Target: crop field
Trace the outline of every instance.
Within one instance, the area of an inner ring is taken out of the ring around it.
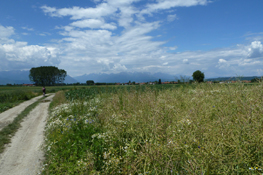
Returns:
[[[57,93],[53,101],[50,115],[46,128],[46,143],[44,147],[46,158],[43,167],[43,174],[149,174],[244,174],[263,174],[263,169],[263,108],[263,94],[262,90],[263,84],[257,84],[249,86],[242,84],[231,85],[225,84],[199,84],[195,85],[175,86],[166,86],[166,88],[160,86],[112,87],[99,87],[80,89],[73,89],[69,91]]]

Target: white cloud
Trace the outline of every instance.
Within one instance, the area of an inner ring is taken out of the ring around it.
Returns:
[[[169,47],[170,50],[175,50],[179,47],[175,46],[173,47]]]
[[[50,36],[52,34],[48,32],[44,32],[39,34],[41,36]]]
[[[84,28],[97,28],[108,29],[113,30],[117,28],[114,24],[115,23],[110,24],[106,24],[103,19],[84,19],[86,20],[81,20],[71,23],[70,25],[75,27]]]
[[[189,64],[189,60],[187,59],[183,59],[183,63],[185,64]]]
[[[151,14],[152,12],[156,12],[160,10],[164,10],[169,9],[176,7],[187,7],[199,5],[205,5],[210,1],[206,0],[157,0],[157,3],[152,3],[147,5],[147,8],[141,11],[141,14]]]
[[[24,27],[20,27],[23,29],[29,31],[34,31],[34,29],[32,28]]]
[[[249,47],[248,48],[248,57],[251,58],[256,58],[263,57],[263,46],[260,41],[253,41]]]
[[[226,63],[227,61],[223,59],[219,59],[218,63]]]
[[[119,22],[119,25],[125,27],[125,28],[130,27],[131,23],[134,22],[134,18],[133,15],[137,14],[139,11],[134,8],[135,7],[129,6],[122,6],[124,7],[119,7],[120,11],[118,22]]]
[[[13,61],[26,62],[31,64],[34,63],[40,64],[43,63],[48,63],[52,65],[56,65],[59,63],[57,59],[55,58],[57,57],[54,53],[54,49],[52,48],[48,48],[43,46],[33,45],[27,45],[27,43],[25,42],[17,42],[14,44],[6,44],[2,45],[3,48],[6,55],[5,59],[9,61]]]
[[[132,3],[138,2],[143,0],[105,0],[105,2],[106,2],[112,6],[118,7],[123,6],[127,6],[132,5]]]
[[[194,71],[199,70],[205,71],[206,77],[212,77],[219,74],[222,76],[240,75],[244,72],[250,72],[252,75],[263,66],[263,60],[257,59],[249,59],[259,57],[262,53],[262,45],[259,41],[255,41],[247,46],[240,46],[203,52],[199,51],[176,53],[177,47],[164,47],[165,41],[159,41],[153,40],[158,37],[151,36],[149,33],[159,29],[163,21],[156,21],[150,22],[144,21],[140,21],[144,15],[154,15],[154,13],[165,10],[171,14],[167,16],[167,21],[174,21],[177,17],[173,8],[180,7],[186,7],[198,5],[205,5],[210,2],[207,0],[162,0],[148,1],[146,6],[136,6],[132,5],[140,0],[92,0],[96,3],[94,8],[70,7],[72,8],[59,8],[44,6],[41,7],[45,14],[55,17],[69,17],[71,21],[65,26],[57,27],[62,38],[55,45],[49,46],[28,45],[27,43],[21,43],[14,41],[5,44],[5,46],[0,44],[0,58],[5,60],[5,65],[11,65],[11,63],[23,64],[28,66],[46,64],[59,64],[59,67],[67,70],[70,75],[74,76],[89,73],[116,73],[124,71],[132,71],[163,72],[173,74],[181,74],[191,76]],[[5,34],[1,33],[7,39],[14,34],[14,30],[11,26],[11,32],[4,27]]]
[[[10,26],[5,27],[1,25],[0,26],[0,40],[3,39],[9,38],[9,37],[15,33],[14,30],[14,28]]]
[[[92,0],[93,2],[98,3],[102,1],[103,0]]]
[[[41,8],[45,13],[53,17],[56,17],[71,16],[72,21],[73,20],[83,19],[92,18],[99,18],[107,16],[113,14],[117,9],[117,8],[110,6],[106,3],[102,3],[98,5],[97,4],[96,8],[85,8],[77,7],[67,8],[57,9],[53,7],[43,6]]]
[[[127,69],[125,65],[122,65],[118,63],[116,64],[114,64],[113,71],[115,73],[126,71],[127,71]]]
[[[10,38],[14,33],[14,28],[12,27],[8,27],[0,26],[0,34],[2,38],[2,43],[0,39],[0,56],[1,64],[0,69],[1,71],[5,70],[9,70],[21,68],[22,69],[29,69],[34,66],[47,65],[58,65],[60,62],[57,49],[55,47],[51,47],[35,45],[30,45],[29,46],[27,42],[20,42],[10,39]]]
[[[177,15],[175,14],[173,15],[169,15],[167,16],[167,20],[170,22],[174,21],[177,17]]]

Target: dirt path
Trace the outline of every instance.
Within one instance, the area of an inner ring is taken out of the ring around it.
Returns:
[[[28,106],[40,99],[43,96],[39,96],[37,97],[36,97],[30,100],[24,102],[8,110],[3,112],[4,113],[0,113],[0,130],[1,130],[6,126],[12,122],[18,115],[19,114]]]
[[[40,172],[41,163],[44,157],[43,153],[41,150],[41,146],[44,140],[44,133],[43,133],[46,122],[46,118],[48,117],[48,110],[49,104],[52,99],[54,95],[50,95],[49,97],[45,98],[43,102],[42,102],[34,109],[30,113],[24,120],[21,124],[21,127],[12,139],[10,144],[8,145],[6,149],[0,156],[0,175],[34,175]]]

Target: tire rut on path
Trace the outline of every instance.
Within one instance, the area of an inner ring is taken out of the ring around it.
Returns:
[[[50,102],[54,95],[50,95],[50,96],[44,99],[36,108],[31,111],[21,124],[21,128],[20,128],[12,139],[10,144],[8,144],[4,152],[0,156],[0,175],[34,175],[39,173],[40,171],[41,164],[44,158],[44,154],[41,147],[44,142],[44,130],[46,122],[48,115],[48,110]]]

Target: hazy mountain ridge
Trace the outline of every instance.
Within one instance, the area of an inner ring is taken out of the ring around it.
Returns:
[[[212,78],[204,79],[207,81],[233,81],[242,80],[240,81],[245,80],[251,80],[255,78],[257,78],[261,79],[261,77],[259,76],[248,76],[246,77],[224,77]]]
[[[73,78],[77,80],[77,81],[81,83],[85,83],[88,80],[92,80],[95,82],[115,83],[123,83],[131,81],[131,82],[135,81],[136,82],[150,82],[157,81],[160,79],[163,81],[175,81],[177,80],[175,75],[173,75],[162,73],[158,73],[152,74],[148,72],[133,72],[135,73],[127,72],[120,72],[122,73],[112,74],[108,74],[104,73],[100,74],[93,74],[95,73],[90,74],[86,74],[79,76]]]
[[[86,83],[87,80],[93,80],[94,82],[115,83],[125,83],[130,81],[133,82],[133,81],[138,82],[151,82],[158,81],[160,78],[162,82],[167,81],[176,81],[182,77],[179,75],[172,75],[164,73],[160,73],[162,72],[152,74],[148,72],[120,72],[122,73],[112,74],[108,74],[104,73],[96,74],[95,73],[89,74],[85,74],[80,76],[74,77],[72,77],[68,75],[65,79],[64,83],[71,84],[79,82],[80,83]],[[13,84],[29,84],[33,83],[29,80],[29,71],[23,71],[17,70],[15,71],[0,71],[0,85]],[[227,81],[246,80],[250,80],[254,78],[260,78],[258,79],[262,78],[258,76],[248,76],[246,77],[226,77],[210,78],[206,78],[205,81]],[[186,76],[181,76],[186,79],[184,80],[188,80],[192,79],[192,77]]]

